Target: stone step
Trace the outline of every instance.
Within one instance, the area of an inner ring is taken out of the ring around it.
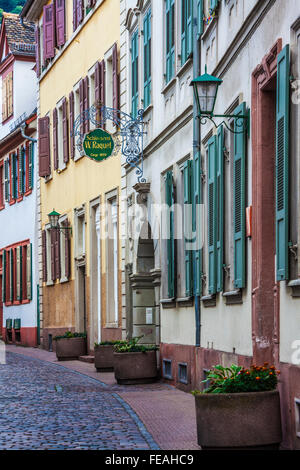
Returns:
[[[80,356],[79,359],[80,361],[88,363],[94,363],[94,356],[90,355],[86,355],[84,356]]]

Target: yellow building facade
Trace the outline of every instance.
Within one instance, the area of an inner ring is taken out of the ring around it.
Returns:
[[[39,102],[38,106],[39,126],[40,221],[40,254],[42,339],[45,349],[51,349],[52,339],[68,330],[88,333],[88,351],[92,350],[95,342],[122,338],[122,279],[119,208],[121,173],[120,154],[115,153],[104,161],[96,162],[83,155],[77,136],[73,135],[74,123],[85,115],[78,127],[78,134],[85,134],[100,126],[89,120],[89,109],[96,104],[119,109],[119,70],[120,4],[118,0],[67,0],[51,1],[46,2],[34,1],[26,3],[25,15],[36,23],[36,40],[38,44],[37,71],[39,82]],[[59,220],[60,230],[51,228],[48,215],[53,209],[60,214]],[[100,125],[115,138],[117,129],[109,119]]]

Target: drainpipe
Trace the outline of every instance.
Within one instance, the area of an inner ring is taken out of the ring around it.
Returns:
[[[198,77],[201,73],[201,36],[198,37],[198,8],[197,3],[195,0],[193,3],[193,78]],[[200,122],[196,115],[198,115],[197,106],[195,98],[194,97],[193,106],[193,152],[194,158],[197,153],[201,151],[201,133]],[[200,301],[200,297],[195,294],[195,322],[196,326],[195,339],[195,345],[199,347],[200,345],[201,319]],[[193,269],[194,287],[194,291],[196,294],[196,270],[195,255],[194,258]],[[200,226],[200,231],[202,228]]]
[[[26,124],[23,124],[21,127],[21,134],[23,138],[28,140],[34,143],[37,143],[37,139],[34,139],[24,134],[26,133],[24,132],[26,127]]]

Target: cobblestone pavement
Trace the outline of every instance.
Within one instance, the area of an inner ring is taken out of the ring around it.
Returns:
[[[118,450],[158,449],[157,445],[138,417],[129,405],[110,388],[91,378],[53,364],[8,352],[6,356],[6,364],[0,364],[0,449],[13,449],[17,450],[30,449],[34,450],[41,449],[89,449],[94,450],[101,449]]]

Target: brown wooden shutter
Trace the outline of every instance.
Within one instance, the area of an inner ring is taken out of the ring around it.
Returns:
[[[62,106],[63,122],[63,153],[64,161],[66,164],[69,160],[69,146],[68,131],[68,127],[67,106],[67,101],[65,97],[63,100]]]
[[[77,28],[77,0],[73,0],[73,30],[74,32]]]
[[[55,6],[56,10],[56,40],[57,46],[61,46],[64,45],[65,41],[65,0],[56,0]]]
[[[8,75],[8,97],[8,117],[12,115],[13,113],[13,72],[11,71]]]
[[[51,242],[51,277],[52,281],[55,281],[56,277],[56,273],[55,256],[55,246],[56,234],[57,230],[53,229],[50,230]]]
[[[70,148],[71,158],[74,159],[75,153],[75,139],[73,134],[74,130],[74,92],[72,91],[69,95],[69,113],[70,133]]]
[[[7,77],[2,80],[2,121],[6,120],[8,115],[7,102],[7,82],[8,78]]]
[[[88,111],[89,107],[89,78],[90,77],[86,76],[83,81],[84,91],[84,111]],[[89,132],[89,120],[87,114],[85,116],[84,127],[84,131],[85,133]]]
[[[70,277],[71,264],[70,249],[70,243],[69,230],[65,230],[65,273],[66,278],[69,279]],[[68,226],[68,220],[65,221],[65,226]]]
[[[46,234],[46,230],[43,230],[42,233],[42,251],[43,269],[43,282],[47,282],[47,251]]]
[[[35,46],[36,68],[36,73],[39,78],[41,72],[40,67],[40,30],[38,26],[36,26],[35,29]]]
[[[115,43],[113,47],[112,61],[113,75],[113,108],[118,109],[119,109],[120,104],[119,103],[119,96],[120,94],[119,89],[119,85],[118,64],[118,60],[117,43]],[[117,112],[114,119],[118,119],[118,113]]]
[[[58,151],[58,129],[57,127],[58,123],[58,119],[57,110],[56,107],[53,111],[53,152],[54,166],[54,170],[57,170],[59,166]]]
[[[79,86],[79,100],[80,114],[82,117],[84,110],[84,84],[83,80],[81,80]],[[80,127],[80,133],[83,134],[84,134],[84,123],[82,123]]]
[[[61,271],[60,252],[60,232],[59,230],[55,230],[55,275],[56,279],[60,279],[61,277]]]
[[[38,124],[39,138],[39,177],[45,177],[51,175],[50,162],[50,140],[49,121],[49,117],[39,118]]]
[[[77,26],[83,21],[84,11],[84,4],[83,0],[77,0]]]
[[[55,41],[55,31],[54,8],[54,4],[49,4],[51,5],[44,6],[43,13],[43,24],[44,46],[44,58],[47,59],[54,57]]]

